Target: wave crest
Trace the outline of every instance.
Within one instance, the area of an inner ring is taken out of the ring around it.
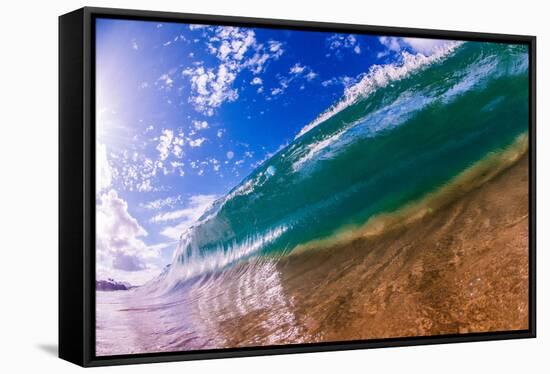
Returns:
[[[448,56],[458,48],[464,42],[452,41],[441,46],[438,46],[431,55],[427,56],[421,53],[413,54],[406,52],[402,52],[402,62],[398,64],[394,63],[383,65],[373,65],[359,82],[345,90],[342,98],[335,104],[330,107],[311,122],[301,129],[294,139],[297,139],[317,126],[356,102],[360,98],[364,98],[376,90],[382,88],[395,81],[405,78],[420,69],[440,61]]]

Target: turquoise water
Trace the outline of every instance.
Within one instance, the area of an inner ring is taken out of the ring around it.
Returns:
[[[382,212],[390,212],[437,189],[490,153],[502,150],[528,129],[528,47],[489,43],[466,42],[432,60],[410,55],[405,58],[402,65],[379,67],[367,72],[362,82],[300,134],[296,139],[267,160],[228,194],[214,203],[195,225],[183,234],[167,276],[174,282],[227,266],[251,256],[276,253],[283,256],[298,245],[328,237],[345,227],[364,223],[372,216]]]

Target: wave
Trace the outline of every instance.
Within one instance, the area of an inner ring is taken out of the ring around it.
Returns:
[[[508,151],[528,129],[528,50],[526,46],[490,43],[466,42],[447,44],[431,56],[404,54],[402,64],[371,68],[357,85],[347,90],[344,98],[301,130],[296,139],[267,160],[225,196],[214,203],[194,225],[183,234],[172,263],[166,271],[148,286],[165,293],[190,280],[206,275],[252,257],[265,256],[285,256],[293,252],[361,234],[376,227],[385,227],[397,217],[413,218],[422,210],[414,211],[407,207],[460,180],[462,184],[472,186],[485,179],[479,174],[474,178],[457,178],[476,165],[498,165],[485,162],[490,155],[501,155],[508,160]],[[388,216],[387,212],[401,212]]]
[[[251,256],[259,251],[268,244],[279,238],[282,234],[288,230],[288,226],[280,226],[263,233],[250,236],[240,241],[235,241],[229,244],[220,244],[214,249],[205,254],[200,254],[200,249],[194,245],[192,234],[184,236],[176,251],[176,255],[173,264],[181,264],[184,266],[174,266],[162,276],[163,280],[162,286],[164,290],[176,289],[181,284],[187,280],[225,267],[243,258]]]
[[[414,222],[434,213],[460,197],[484,184],[515,164],[522,157],[527,154],[529,142],[528,134],[524,133],[518,136],[512,144],[499,153],[490,152],[486,157],[464,171],[438,189],[415,201],[410,202],[396,211],[380,213],[371,217],[363,224],[344,227],[331,236],[299,245],[292,251],[290,255],[297,255],[307,250],[328,248],[338,245],[344,245],[360,238],[374,237],[385,234],[400,227],[406,226]]]
[[[383,65],[373,65],[359,82],[346,89],[342,98],[335,104],[322,113],[310,123],[301,129],[295,138],[298,138],[344,109],[355,103],[357,99],[368,96],[372,92],[379,88],[384,87],[394,81],[404,78],[418,70],[443,59],[453,52],[463,42],[455,41],[449,41],[449,42],[436,48],[431,55],[427,56],[422,53],[412,54],[408,52],[404,51],[401,56],[402,60],[400,63],[395,63]]]

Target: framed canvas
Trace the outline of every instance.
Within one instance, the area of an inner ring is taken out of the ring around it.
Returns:
[[[59,18],[59,356],[82,366],[91,366],[535,337],[535,37],[525,36],[97,8],[82,8]]]

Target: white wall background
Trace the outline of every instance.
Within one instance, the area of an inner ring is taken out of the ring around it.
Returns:
[[[414,0],[367,1],[349,0],[302,2],[295,0],[255,1],[235,0],[156,1],[136,0],[78,1],[58,0],[54,1],[4,1],[0,29],[0,176],[0,371],[5,373],[42,371],[62,373],[76,371],[78,367],[56,358],[57,326],[57,16],[85,5],[321,21],[534,35],[538,37],[538,276],[538,339],[476,343],[235,359],[95,369],[94,373],[142,373],[152,369],[159,373],[181,372],[192,373],[242,373],[319,372],[323,373],[380,372],[464,373],[469,372],[506,373],[539,372],[550,369],[550,320],[548,296],[550,277],[550,258],[545,252],[545,243],[550,242],[550,175],[548,165],[550,161],[549,117],[550,83],[546,70],[549,66],[550,40],[549,12],[544,1]]]

